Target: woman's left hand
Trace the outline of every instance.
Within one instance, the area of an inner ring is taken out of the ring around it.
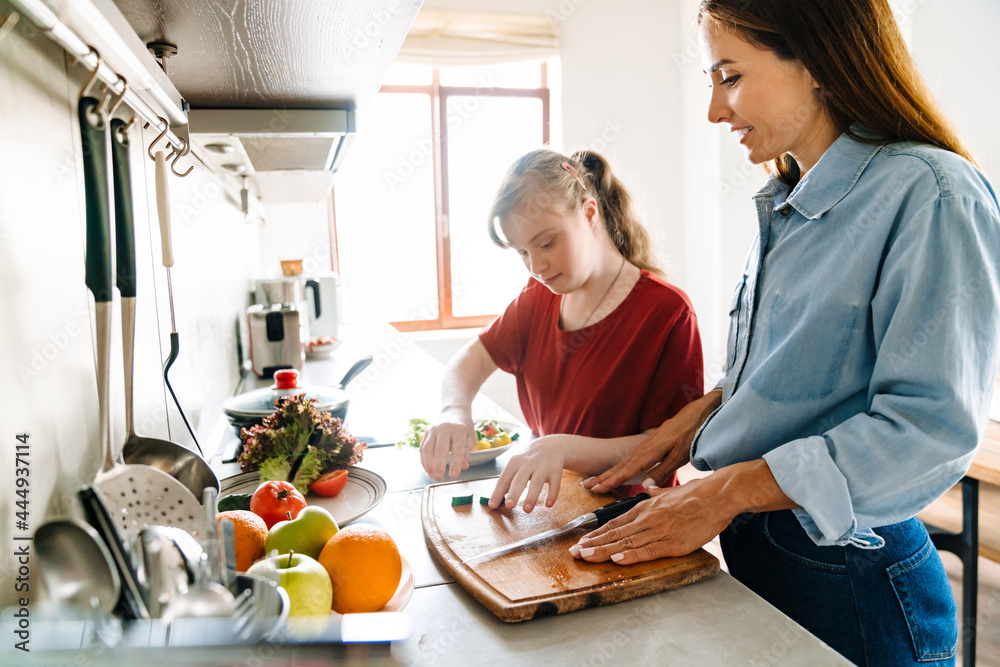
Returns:
[[[569,551],[574,557],[594,562],[612,560],[619,564],[628,564],[666,557],[676,557],[688,554],[707,543],[728,526],[732,518],[719,507],[700,480],[693,480],[682,486],[649,490],[651,498],[638,504],[626,514],[585,535]]]

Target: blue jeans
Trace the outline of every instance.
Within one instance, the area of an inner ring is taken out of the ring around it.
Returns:
[[[871,550],[854,547],[818,546],[808,537],[791,511],[739,515],[720,536],[726,564],[735,578],[857,665],[904,665],[953,664],[958,635],[957,606],[939,555],[921,522],[915,518],[900,523],[873,529],[886,540],[884,548]]]

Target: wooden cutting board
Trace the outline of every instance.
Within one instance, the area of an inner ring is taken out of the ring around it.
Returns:
[[[582,486],[583,477],[564,471],[557,504],[547,509],[540,502],[530,514],[520,508],[492,510],[479,502],[480,496],[490,497],[497,478],[431,485],[425,488],[422,501],[422,520],[425,537],[429,549],[461,586],[502,621],[514,622],[627,600],[696,582],[716,574],[720,568],[718,560],[702,549],[686,556],[623,566],[612,562],[590,563],[573,558],[567,551],[587,530],[579,529],[563,537],[538,543],[489,559],[463,564],[462,559],[565,524],[577,517],[615,500],[614,496],[593,494]],[[473,505],[451,507],[452,496],[474,494]]]

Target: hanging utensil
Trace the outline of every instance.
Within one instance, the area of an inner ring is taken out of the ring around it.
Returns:
[[[121,592],[118,602],[118,615],[127,619],[148,619],[149,615],[139,581],[131,560],[131,555],[104,504],[94,487],[86,486],[78,490],[78,497],[82,504],[88,522],[102,538],[114,562],[121,584]]]
[[[179,338],[176,325],[172,288],[171,269],[174,263],[172,252],[168,186],[167,155],[162,151],[156,151],[155,155],[150,155],[154,158],[157,207],[161,238],[162,263],[166,270],[168,297],[171,324],[170,343],[170,352],[163,364],[163,375],[166,386],[199,452],[204,456],[196,435],[185,414],[182,406],[169,380],[169,371],[179,355]],[[167,132],[168,125],[165,119],[159,118],[166,128],[153,144]]]
[[[86,282],[95,299],[95,324],[97,344],[97,369],[100,433],[105,462],[95,484],[104,496],[117,523],[129,534],[137,534],[151,516],[147,510],[151,507],[156,509],[155,523],[172,523],[188,529],[203,530],[203,520],[197,500],[177,479],[146,465],[116,465],[112,444],[110,408],[110,380],[109,365],[111,340],[110,336],[112,295],[110,220],[108,182],[106,121],[97,98],[82,97],[78,108],[83,153],[86,206],[87,247],[85,260]]]
[[[202,457],[180,445],[166,440],[137,435],[134,428],[133,394],[134,388],[134,345],[137,289],[133,205],[131,186],[129,156],[129,140],[126,132],[127,124],[122,119],[113,119],[110,123],[112,148],[112,165],[114,192],[117,270],[116,281],[121,295],[123,348],[125,377],[125,398],[127,437],[123,450],[123,459],[126,464],[143,464],[152,466],[177,479],[197,498],[206,487],[220,488],[218,478]]]
[[[33,541],[42,579],[50,598],[64,604],[88,611],[92,610],[92,600],[96,600],[98,610],[110,614],[118,604],[121,589],[120,579],[111,555],[104,542],[96,531],[88,525],[72,520],[56,520],[43,523],[34,533]]]
[[[627,512],[640,502],[650,498],[649,493],[641,493],[632,497],[610,503],[591,512],[580,516],[561,527],[544,532],[515,542],[507,545],[489,550],[463,560],[463,564],[503,554],[513,550],[519,549],[537,542],[554,538],[580,528],[596,528]]]

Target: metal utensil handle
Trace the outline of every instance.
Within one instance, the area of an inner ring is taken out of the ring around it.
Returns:
[[[106,122],[99,110],[99,101],[86,96],[80,100],[78,107],[82,146],[86,203],[86,227],[85,282],[95,298],[95,323],[100,440],[104,459],[103,471],[114,468],[114,456],[111,443],[110,396],[111,311],[112,293],[110,221],[107,161]]]
[[[114,189],[116,248],[116,283],[122,297],[136,297],[136,269],[132,191],[131,186],[128,140],[123,131],[127,123],[120,119],[114,119],[110,122],[112,143],[112,166]]]
[[[597,519],[597,526],[601,526],[607,523],[613,519],[626,513],[639,503],[650,498],[648,493],[643,492],[629,498],[613,502],[599,508],[593,512]]]
[[[124,379],[125,383],[126,439],[134,433],[133,392],[134,364],[135,302],[137,288],[133,208],[128,137],[125,131],[127,124],[122,119],[114,119],[110,121],[113,193],[115,212],[115,245],[116,257],[115,280],[121,296]]]
[[[167,170],[166,157],[163,151],[155,151],[155,175],[157,207],[161,239],[162,265],[168,268],[174,265],[172,249],[168,187],[168,179],[169,175]]]
[[[111,302],[112,296],[110,220],[107,168],[106,124],[96,110],[99,104],[97,99],[86,97],[80,100],[78,109],[81,133],[86,202],[86,249],[85,264],[86,284],[94,296],[96,302]],[[96,125],[94,119],[96,114],[98,119]]]

